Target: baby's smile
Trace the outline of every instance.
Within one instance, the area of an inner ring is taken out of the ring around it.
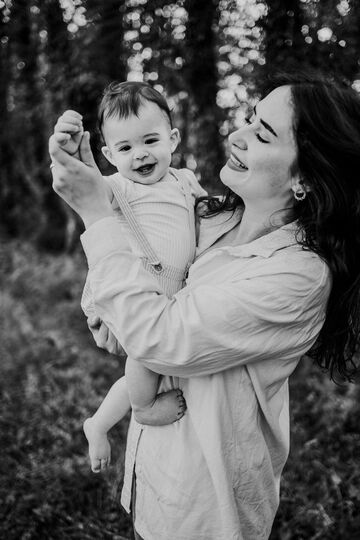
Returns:
[[[146,176],[150,174],[154,171],[156,164],[157,163],[153,163],[151,164],[146,164],[134,169],[135,171],[136,172],[144,176]]]

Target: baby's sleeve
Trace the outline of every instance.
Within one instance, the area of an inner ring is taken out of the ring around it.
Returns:
[[[115,174],[107,176],[103,176],[104,180],[111,190],[113,195],[112,204],[113,209],[118,209],[119,205],[117,201],[117,192],[120,192],[125,199],[129,202],[134,198],[135,193],[134,187],[134,183],[117,172]]]
[[[182,172],[184,177],[188,183],[190,187],[191,193],[194,198],[195,199],[206,196],[208,195],[206,191],[201,186],[198,180],[195,175],[191,170],[187,169],[183,169],[181,170]]]

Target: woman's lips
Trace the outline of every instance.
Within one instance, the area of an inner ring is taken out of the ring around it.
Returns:
[[[230,158],[228,161],[228,166],[234,170],[240,171],[242,172],[246,172],[248,169],[244,163],[240,160],[233,154],[230,154]]]

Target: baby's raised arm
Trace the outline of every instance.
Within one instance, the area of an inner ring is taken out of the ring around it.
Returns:
[[[81,115],[75,111],[71,110],[66,110],[59,118],[54,128],[54,135],[57,142],[65,151],[80,160],[79,149],[80,143],[84,132]]]
[[[80,153],[80,145],[84,132],[82,121],[82,115],[75,111],[71,110],[67,110],[59,117],[54,127],[54,137],[57,144],[70,155],[81,161],[82,161]],[[110,202],[112,202],[114,197],[110,186],[105,182],[106,188]]]

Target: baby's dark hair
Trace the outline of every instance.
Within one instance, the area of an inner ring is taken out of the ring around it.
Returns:
[[[119,83],[115,81],[109,84],[104,90],[102,99],[99,106],[98,115],[98,128],[101,134],[105,119],[112,117],[127,118],[132,115],[138,115],[139,108],[146,102],[151,102],[156,104],[164,114],[172,128],[172,123],[170,110],[166,100],[160,93],[147,83],[141,82],[134,82],[128,81]]]

